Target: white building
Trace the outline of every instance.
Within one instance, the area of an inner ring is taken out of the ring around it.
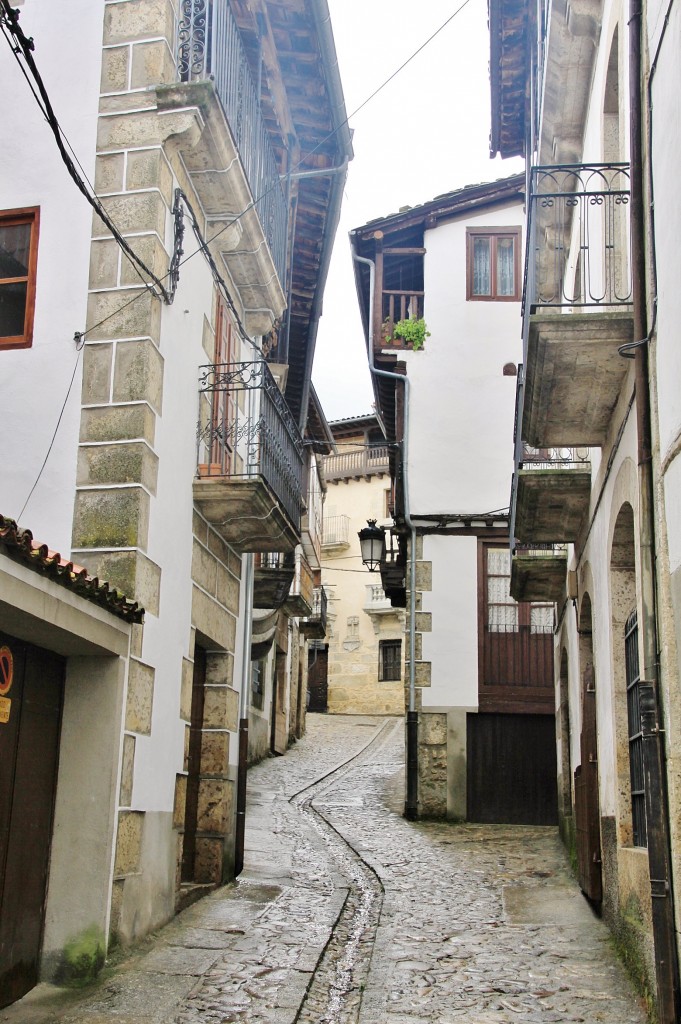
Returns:
[[[306,646],[298,621],[313,616],[313,586],[320,541],[318,468],[305,440],[329,441],[308,423],[311,369],[322,296],[351,148],[326,0],[282,3],[214,0],[207,35],[205,4],[164,0],[76,0],[65,9],[46,0],[27,0],[15,11],[3,2],[0,12],[8,44],[0,52],[0,83],[7,102],[0,129],[0,310],[2,511],[145,608],[144,626],[132,626],[129,668],[118,705],[111,696],[116,741],[102,746],[111,821],[96,891],[108,893],[91,948],[94,965],[103,956],[109,933],[128,943],[163,923],[196,887],[218,884],[238,871],[244,815],[237,812],[237,781],[244,783],[246,760],[286,746],[304,728]],[[67,915],[44,933],[59,940],[41,958],[44,977],[64,969],[65,941],[83,938],[77,928],[63,933]],[[35,982],[5,948],[0,961],[0,978],[20,976],[11,999]],[[11,914],[42,915],[44,888],[1,910],[3,928]],[[272,594],[271,573],[291,589],[263,609],[263,584]],[[90,827],[91,793],[82,786],[83,836]],[[40,927],[31,963],[40,962]],[[21,70],[43,97],[37,103]],[[305,60],[281,60],[282,50]],[[49,913],[63,913],[48,896]],[[266,556],[253,571],[252,555]]]
[[[680,124],[674,108],[679,86],[679,6],[645,2],[640,6],[609,0],[576,6],[550,2],[540,8],[494,1],[490,6],[492,102],[491,153],[525,156],[528,162],[527,230],[529,254],[523,316],[524,380],[519,390],[512,515],[514,523],[513,594],[556,601],[555,690],[561,831],[576,859],[581,887],[612,928],[642,988],[654,997],[658,1020],[669,1024],[681,1018],[678,942],[681,872],[680,798],[678,765],[681,718],[679,655],[681,532],[679,527],[681,424],[677,231],[680,215],[675,169],[681,149]]]
[[[343,714],[404,714],[403,666],[404,662],[404,610],[393,606],[385,594],[378,574],[371,575],[363,568],[358,533],[372,519],[384,527],[391,523],[392,494],[389,451],[376,414],[334,420],[330,425],[337,450],[324,459],[323,470],[327,487],[322,555],[322,577],[328,598],[328,626],[325,646],[310,653],[316,669],[313,675],[316,684],[326,684],[325,697],[317,701],[316,686],[310,688],[310,709]],[[326,662],[326,675],[317,667],[324,658]]]
[[[508,508],[512,464],[505,440],[512,433],[518,361],[521,353],[519,318],[522,278],[524,178],[518,176],[489,184],[471,186],[356,229],[351,234],[360,304],[374,363],[380,370],[406,375],[408,388],[398,378],[374,375],[378,407],[390,441],[400,443],[393,471],[396,481],[395,522],[401,552],[382,569],[385,580],[411,581],[410,545],[415,546],[413,711],[418,714],[418,792],[408,795],[407,812],[471,820],[544,823],[556,820],[550,606],[516,604],[509,595]],[[420,326],[422,337],[415,344],[400,337]]]

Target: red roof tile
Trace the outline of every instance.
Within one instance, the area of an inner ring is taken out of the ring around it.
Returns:
[[[47,545],[34,540],[31,531],[19,527],[16,522],[0,515],[0,546],[4,547],[9,555],[35,571],[51,579],[87,600],[104,608],[113,614],[129,622],[139,623],[143,621],[144,609],[104,581],[89,575],[85,568],[65,559],[57,552],[50,550]]]

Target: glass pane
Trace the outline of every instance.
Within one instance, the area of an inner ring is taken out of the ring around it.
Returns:
[[[19,336],[23,336],[26,306],[27,282],[17,282],[12,284],[0,284],[0,337],[5,338]]]
[[[500,296],[513,296],[515,292],[514,240],[513,238],[497,238],[497,294]]]
[[[501,548],[497,549],[488,549],[488,573],[495,575],[503,575],[510,576],[510,552],[508,548]]]
[[[530,624],[532,633],[553,633],[553,605],[542,605],[532,604],[530,611]]]
[[[488,580],[488,602],[491,604],[505,604],[511,601],[509,589],[509,577],[490,577]]]
[[[0,279],[23,277],[28,276],[28,271],[31,231],[31,223],[0,226]]]
[[[490,248],[490,239],[486,237],[474,237],[473,242],[473,295],[491,295],[491,271]]]
[[[490,632],[513,632],[517,631],[518,623],[518,608],[516,604],[511,604],[507,605],[493,605],[488,608],[488,625]]]

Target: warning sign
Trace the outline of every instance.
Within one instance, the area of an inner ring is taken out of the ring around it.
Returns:
[[[8,693],[12,685],[13,679],[13,658],[12,653],[9,647],[5,645],[0,648],[0,697]]]
[[[4,697],[0,697],[0,724],[4,724],[9,723],[11,707],[11,699]]]

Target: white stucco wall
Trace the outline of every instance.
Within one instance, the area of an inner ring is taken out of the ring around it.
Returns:
[[[466,226],[522,226],[524,218],[522,206],[516,203],[474,216],[470,215],[425,232],[425,320],[430,334],[422,351],[405,353],[411,386],[410,401],[409,471],[411,508],[414,515],[443,512],[486,512],[508,506],[513,465],[513,430],[516,378],[501,375],[505,363],[521,361],[520,302],[466,301]]]
[[[422,593],[422,611],[433,612],[433,632],[423,634],[423,660],[431,662],[431,686],[421,689],[423,707],[477,707],[478,699],[477,546],[477,538],[471,537],[425,536],[423,540],[423,556],[425,561],[432,561],[432,591]]]
[[[77,360],[73,334],[86,328],[86,305],[92,210],[71,180],[59,156],[56,143],[5,41],[0,48],[0,93],[4,98],[0,130],[0,210],[40,206],[40,219],[34,335],[32,348],[0,352],[3,399],[0,405],[0,461],[3,467],[0,510],[6,516],[18,517],[47,453]],[[34,37],[36,61],[61,126],[90,180],[94,179],[95,142],[101,59],[103,0],[70,0],[67,6],[42,0],[28,0],[20,7],[20,23],[26,35]],[[68,555],[70,548],[80,408],[81,360],[47,465],[21,521],[38,539]]]

